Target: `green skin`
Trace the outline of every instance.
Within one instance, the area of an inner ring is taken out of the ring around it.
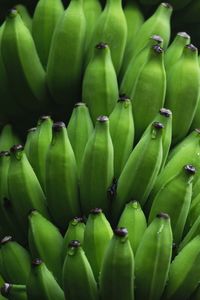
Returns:
[[[98,214],[90,214],[87,221],[85,229],[84,236],[83,248],[90,264],[93,271],[94,276],[97,282],[98,282],[99,277],[99,273],[101,268],[102,261],[104,257],[105,251],[108,245],[108,244],[112,237],[113,233],[112,229],[104,214],[102,212]]]
[[[44,68],[46,68],[46,67],[48,60],[49,53],[52,37],[56,26],[60,18],[64,12],[64,8],[61,0],[40,0],[37,4],[36,9],[35,7],[32,23],[32,33],[35,44],[41,61]]]
[[[119,300],[123,299],[130,300],[134,300],[134,258],[130,243],[127,236],[123,237],[119,237],[113,234],[113,237],[109,243],[104,256],[100,273],[99,284],[100,299]]]
[[[83,10],[83,0],[72,0],[60,20],[53,36],[48,61],[46,78],[49,89],[56,103],[60,105],[67,110],[72,109],[75,99],[80,99],[80,89],[82,76],[82,72],[84,49],[84,43],[86,26],[86,22]]]
[[[108,120],[104,121],[97,121],[95,129],[86,146],[82,162],[80,174],[80,195],[82,211],[87,216],[92,208],[97,207],[102,208],[105,214],[108,215],[110,208],[110,203],[107,194],[107,189],[111,186],[113,178],[114,170],[114,158],[113,147],[109,131],[109,121]]]
[[[11,240],[2,245],[1,246],[0,252],[1,258],[0,271],[2,276],[6,282],[9,282],[19,284],[26,284],[27,279],[30,271],[31,259],[29,252],[17,242]]]
[[[127,34],[127,25],[125,16],[122,7],[122,0],[108,0],[103,11],[98,20],[94,29],[90,45],[90,50],[88,53],[86,60],[86,66],[91,58],[93,54],[93,49],[99,42],[103,42],[109,45],[111,51],[111,55],[116,74],[118,74],[120,70],[122,63],[126,44]]]
[[[73,149],[76,160],[78,170],[78,174],[80,174],[80,168],[85,148],[86,145],[89,138],[92,134],[93,130],[93,124],[87,106],[83,103],[79,103],[81,104],[77,104],[73,110],[72,114],[67,127],[67,130],[70,142]]]
[[[116,197],[113,202],[112,213],[112,221],[116,224],[125,204],[133,199],[136,199],[143,206],[145,203],[152,188],[154,184],[160,168],[162,161],[162,129],[157,129],[152,126],[144,134],[134,149],[129,157],[125,166],[119,178],[117,188]]]
[[[9,124],[5,124],[1,131],[0,136],[0,151],[9,151],[10,148],[14,145],[20,144],[20,140],[19,138],[13,130],[13,129],[12,125],[8,123]]]
[[[63,286],[66,299],[73,300],[98,300],[98,293],[97,284],[94,277],[91,267],[84,252],[81,247],[76,248],[70,247],[64,263],[63,268]]]
[[[110,133],[112,140],[114,151],[114,178],[118,179],[125,164],[132,150],[134,141],[134,131],[135,133],[132,111],[132,105],[130,100],[128,99],[122,101],[118,101],[109,118],[110,122]]]
[[[199,234],[200,234],[200,215],[199,215],[192,226],[191,227],[179,245],[178,251],[179,253],[182,249],[183,248],[195,237]]]
[[[170,223],[170,218],[166,219],[161,217],[156,217],[153,221],[147,228],[140,243],[135,256],[135,271],[136,299],[159,300],[162,294],[167,281],[170,264],[172,253],[172,233]]]
[[[17,300],[27,300],[26,285],[18,284],[20,285],[16,284],[11,284],[9,287],[8,291],[3,295],[7,298],[2,297],[1,299],[0,297],[0,299]]]
[[[197,220],[200,214],[200,194],[199,194],[193,199],[192,200],[190,208],[187,219],[184,231],[186,234],[189,231]]]
[[[31,128],[27,133],[26,138],[26,139],[24,147],[24,151],[26,155],[29,162],[31,161],[31,154],[30,154],[32,146],[33,140],[35,139],[34,136],[36,133],[36,127]]]
[[[172,144],[175,145],[184,138],[187,134],[189,130],[198,105],[200,89],[200,72],[197,53],[197,49],[190,49],[187,45],[183,51],[181,58],[172,66],[167,74],[167,87],[165,105],[167,107],[173,112],[172,129]],[[178,79],[179,84],[176,83]],[[187,91],[190,90],[190,93]]]
[[[12,85],[12,89],[15,96],[16,101],[25,111],[30,112],[37,113],[46,107],[50,107],[49,99],[45,81],[45,72],[39,59],[31,33],[23,22],[20,16],[16,11],[12,11],[6,20],[2,38],[2,44],[1,51],[5,67],[9,80],[9,84]]]
[[[108,44],[104,47],[95,47],[93,56],[90,61],[86,69],[83,77],[82,92],[82,98],[89,108],[90,114],[94,124],[98,116],[103,115],[109,116],[116,104],[118,97],[119,92],[116,73],[111,59],[110,50]]]
[[[47,267],[53,274],[56,280],[61,284],[62,282],[61,276],[62,264],[61,257],[63,242],[63,238],[57,227],[49,221],[36,211],[34,211],[29,215],[28,238],[28,242],[32,257],[40,257],[45,263]]]
[[[80,210],[78,190],[78,182],[77,167],[73,150],[70,143],[67,132],[66,127],[62,127],[59,131],[53,132],[53,136],[52,141],[49,147],[46,158],[46,179],[45,186],[46,194],[49,210],[56,225],[63,229],[61,230],[66,230],[68,222],[74,217],[81,215]],[[54,200],[59,198],[59,202]]]
[[[147,226],[147,223],[146,218],[143,212],[139,203],[139,202],[134,201],[134,202],[127,203],[121,215],[119,220],[118,227],[123,227],[127,228],[130,244],[132,248],[133,253],[135,254],[138,247],[145,231]]]
[[[163,300],[184,300],[188,299],[190,295],[194,292],[197,287],[199,283],[200,277],[200,236],[198,235],[183,248],[180,252],[175,258],[171,264],[169,273],[169,277],[167,285],[164,293]]]
[[[27,286],[27,299],[30,300],[36,300],[40,299],[47,300],[63,300],[65,299],[63,291],[60,287],[50,271],[48,269],[44,263],[39,264],[41,265],[36,266],[32,266],[29,277],[28,278],[26,288]]]
[[[169,179],[161,188],[156,195],[153,201],[149,216],[149,224],[160,211],[164,211],[170,216],[174,242],[178,244],[180,243],[188,214],[190,206],[192,193],[192,183],[193,175],[189,174],[183,169],[179,174]]]
[[[32,17],[30,15],[28,10],[25,5],[21,4],[17,4],[16,6],[15,4],[15,7],[20,15],[24,23],[29,30],[31,33],[32,31]]]

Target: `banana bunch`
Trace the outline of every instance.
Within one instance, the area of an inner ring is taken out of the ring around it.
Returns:
[[[173,8],[180,12],[192,4],[189,0],[175,1],[171,4],[154,0],[140,2],[116,0],[70,0],[66,8],[60,0],[39,0],[32,17],[21,3],[12,8],[0,28],[0,98],[1,104],[0,119],[1,123],[0,142],[0,263],[1,299],[20,300],[100,300],[188,300],[200,300],[200,96],[200,71],[198,49],[191,42],[190,34],[181,31],[171,38],[171,25]],[[155,9],[149,17],[145,19],[139,6],[156,5]]]

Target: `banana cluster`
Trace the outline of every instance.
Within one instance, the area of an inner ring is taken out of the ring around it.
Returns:
[[[0,29],[0,81],[1,121],[4,125],[0,135],[0,272],[3,284],[1,289],[2,299],[19,300],[60,300],[121,300],[200,300],[200,128],[200,72],[198,50],[191,42],[188,33],[179,32],[170,44],[172,5],[162,2],[150,17],[145,21],[137,3],[128,0],[122,7],[122,0],[107,0],[105,6],[96,0],[71,0],[66,10],[60,0],[39,0],[32,19],[23,5],[19,5],[12,9]],[[176,7],[186,5],[190,1],[174,1]],[[150,1],[153,5],[160,1]]]

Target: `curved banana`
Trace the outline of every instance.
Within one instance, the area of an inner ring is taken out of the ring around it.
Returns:
[[[191,204],[188,215],[186,222],[184,231],[187,233],[193,226],[194,224],[197,220],[200,215],[200,194],[198,194],[194,199],[193,197]]]
[[[62,283],[61,274],[62,266],[61,257],[63,242],[63,238],[57,227],[52,223],[41,215],[38,211],[32,210],[28,217],[29,221],[28,232],[28,242],[32,257],[39,257],[43,260],[47,267],[53,274],[56,279],[60,284]]]
[[[118,222],[119,217],[122,212],[124,205],[134,199],[134,200],[139,201],[142,207],[144,205],[153,186],[161,166],[163,153],[162,146],[162,140],[163,124],[154,121],[148,131],[146,131],[130,155],[120,176],[118,181],[116,194],[116,198],[113,200],[111,214],[112,212],[112,219],[114,222]]]
[[[60,287],[52,274],[48,269],[45,264],[41,259],[35,258],[32,263],[32,266],[29,277],[28,277],[26,286],[27,292],[27,299],[30,300],[36,300],[40,299],[47,300],[65,300],[64,294],[62,289]]]
[[[82,98],[87,105],[94,124],[97,117],[101,115],[109,115],[114,108],[118,98],[118,85],[117,78],[113,63],[111,58],[110,49],[108,44],[101,42],[95,46],[94,52],[92,57],[86,69],[83,77],[82,92]]]
[[[46,163],[46,177],[45,188],[46,194],[49,210],[56,225],[63,229],[65,232],[68,223],[73,217],[81,215],[80,208],[79,200],[78,183],[78,176],[77,167],[73,150],[69,140],[65,124],[62,122],[58,122],[53,124],[53,134],[52,141],[47,152]],[[55,199],[59,199],[59,201],[55,201]]]
[[[132,248],[133,253],[135,254],[138,247],[145,231],[147,226],[147,223],[146,218],[143,212],[139,203],[140,202],[134,201],[130,201],[132,202],[127,203],[121,215],[118,223],[118,227],[123,227],[127,228],[128,232],[129,241]]]
[[[25,25],[26,25],[30,32],[32,32],[32,18],[26,6],[22,4],[18,4],[13,7],[17,10],[23,21]]]
[[[195,174],[195,168],[191,165],[186,165],[179,174],[171,178],[165,183],[154,197],[149,216],[149,224],[160,211],[164,211],[170,216],[174,242],[177,244],[179,244],[181,240],[184,228],[188,214],[191,202],[192,192],[192,181]]]
[[[134,258],[130,243],[128,237],[128,232],[126,228],[118,228],[114,230],[113,237],[109,243],[107,248],[102,262],[102,266],[100,272],[99,283],[99,287],[100,299],[121,300],[119,299],[134,300]]]
[[[132,150],[134,142],[134,136],[135,132],[131,101],[125,96],[120,96],[120,99],[118,101],[109,118],[110,122],[110,133],[112,140],[114,151],[114,178],[118,179],[129,156]]]
[[[110,136],[109,127],[109,118],[105,116],[101,116],[97,118],[95,129],[86,146],[83,157],[80,173],[80,194],[81,206],[83,213],[87,215],[92,208],[97,207],[101,207],[107,217],[110,209],[110,201],[109,203],[107,192],[112,183],[114,172],[114,157],[112,141]]]
[[[1,241],[1,245],[0,252],[1,258],[0,271],[5,281],[16,284],[26,284],[26,281],[28,277],[30,270],[31,262],[31,258],[29,252],[23,247],[20,244],[13,240],[11,236],[5,236]]]
[[[35,8],[32,23],[32,34],[38,54],[42,63],[44,68],[46,68],[47,63],[48,59],[51,42],[54,31],[56,26],[59,21],[60,18],[64,12],[64,8],[61,0],[39,0]]]
[[[52,39],[49,55],[47,66],[47,71],[46,78],[49,89],[56,103],[61,105],[61,109],[66,109],[70,111],[75,103],[76,99],[80,97],[81,92],[80,90],[82,75],[83,59],[85,43],[85,38],[86,22],[83,9],[83,0],[72,0],[59,21]]]
[[[165,213],[159,213],[152,222],[147,228],[140,243],[135,256],[135,284],[136,288],[135,292],[136,296],[136,299],[157,300],[161,299],[161,296],[164,290],[164,288],[167,282],[170,265],[172,254],[172,243],[173,243],[171,227],[170,220],[169,216]]]
[[[198,235],[200,234],[200,216],[199,214],[195,221],[186,233],[186,234],[179,245],[178,250],[178,252],[180,252],[182,248],[183,248],[194,238]]]
[[[27,300],[26,285],[18,284],[4,283],[2,287],[1,288],[1,294],[9,300]]]
[[[97,208],[93,208],[90,212],[89,216],[87,220],[85,229],[84,234],[83,248],[93,271],[94,277],[98,283],[99,275],[101,268],[102,260],[103,260],[106,249],[113,235],[113,232],[111,227],[109,223],[101,209]]]
[[[87,107],[84,102],[80,102],[75,105],[69,121],[67,127],[68,136],[72,147],[73,149],[76,160],[78,172],[79,175],[80,171],[80,168],[85,148],[87,142],[93,131],[93,124]]]
[[[34,135],[36,131],[37,128],[35,127],[33,127],[27,130],[26,138],[24,146],[24,151],[30,163],[31,157],[30,152],[32,147],[32,143],[34,139]]]
[[[0,151],[8,151],[13,145],[21,143],[19,138],[15,132],[13,126],[10,124],[5,124],[2,129],[0,133]]]
[[[99,299],[98,294],[97,284],[94,277],[91,267],[83,250],[81,246],[80,247],[80,242],[76,240],[72,240],[69,244],[68,252],[64,262],[63,269],[63,286],[66,299],[73,300],[95,300]]]

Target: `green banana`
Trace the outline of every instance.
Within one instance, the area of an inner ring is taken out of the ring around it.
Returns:
[[[17,4],[16,6],[15,4],[15,9],[17,10],[23,21],[25,25],[26,25],[30,32],[32,32],[32,17],[31,17],[29,12],[25,5],[21,4]]]
[[[56,27],[55,32],[52,39],[47,66],[47,71],[46,78],[49,89],[56,103],[67,109],[71,109],[75,102],[74,102],[80,95],[80,89],[82,73],[85,35],[86,23],[83,8],[83,0],[71,0],[69,6],[68,6]]]
[[[15,133],[11,124],[5,124],[2,129],[0,135],[0,151],[8,151],[13,145],[21,143],[20,142],[20,140],[16,133]]]
[[[11,236],[5,236],[1,241],[1,245],[0,252],[1,258],[0,271],[5,281],[8,281],[9,283],[20,284],[26,284],[26,281],[28,277],[30,271],[31,259],[29,252],[23,247],[20,244],[13,240]]]
[[[67,130],[70,142],[73,149],[76,160],[78,172],[78,175],[80,172],[80,168],[84,151],[88,140],[91,135],[93,131],[93,124],[87,107],[84,102],[80,102],[75,105],[75,106],[73,110],[69,121],[67,126]]]
[[[189,298],[189,297],[194,291],[197,287],[199,283],[200,277],[200,235],[198,235],[184,247],[174,259],[171,264],[169,273],[169,277],[164,294],[162,299],[165,300],[180,300],[178,299],[185,300]]]
[[[63,269],[63,283],[64,291],[66,299],[73,300],[98,300],[98,295],[97,284],[94,277],[91,267],[83,250],[81,246],[79,241],[72,240],[69,245],[68,252],[64,262]]]
[[[45,81],[45,72],[42,66],[37,53],[33,39],[30,32],[15,9],[10,11],[10,12],[5,22],[1,44],[1,52],[3,59],[3,61],[9,81],[12,86],[12,91],[17,102],[25,111],[33,113],[41,113],[46,107],[50,107],[50,101]],[[29,118],[33,118],[33,116],[29,114]]]
[[[93,32],[91,40],[89,47],[88,55],[86,56],[86,60],[85,64],[88,64],[93,54],[94,47],[101,41],[108,44],[110,46],[112,61],[117,75],[119,73],[122,63],[126,44],[127,36],[127,25],[126,20],[122,6],[122,0],[107,0],[104,9],[99,17]]]
[[[73,150],[70,143],[65,125],[63,122],[58,122],[53,124],[53,134],[52,141],[47,152],[46,161],[46,177],[45,188],[48,205],[51,214],[56,225],[65,230],[66,230],[68,222],[74,217],[80,214],[79,196],[78,189],[78,180],[77,167]],[[55,199],[59,199],[59,201],[55,201]]]
[[[118,86],[116,73],[113,64],[110,53],[110,49],[108,45],[102,42],[95,46],[94,52],[92,57],[85,71],[83,79],[82,90],[82,99],[87,105],[89,109],[91,117],[94,123],[95,123],[97,117],[101,115],[109,115],[114,108],[118,98]]]
[[[80,175],[80,194],[81,206],[83,213],[87,215],[93,207],[101,207],[107,217],[110,207],[110,201],[109,203],[107,192],[112,183],[114,172],[114,157],[112,141],[110,136],[109,129],[109,118],[105,116],[101,116],[97,118],[96,125],[93,133],[87,143],[85,149],[81,166]]]
[[[1,288],[1,294],[9,300],[27,300],[26,285],[16,284],[4,283],[2,287]]]
[[[172,253],[172,234],[170,220],[169,216],[165,213],[159,213],[152,222],[147,228],[140,243],[135,256],[135,271],[136,299],[157,300],[161,299],[162,294],[167,281]]]
[[[164,184],[163,184],[158,192],[154,197],[152,205],[149,216],[149,223],[154,219],[157,213],[161,211],[165,211],[170,216],[174,242],[177,244],[179,244],[181,240],[184,228],[188,214],[191,202],[192,192],[192,181],[195,174],[195,168],[191,165],[186,165],[177,176],[172,177]]]
[[[119,220],[118,227],[123,227],[127,228],[128,232],[129,241],[132,248],[133,253],[135,254],[138,247],[145,231],[147,226],[147,223],[146,218],[143,212],[139,203],[140,202],[134,201],[130,201],[132,202],[127,203],[121,215]]]
[[[188,232],[192,227],[197,220],[200,214],[200,194],[198,194],[194,199],[193,197],[191,204],[187,219],[185,227],[185,232]]]
[[[80,243],[82,247],[84,239],[85,224],[83,218],[79,217],[76,217],[70,221],[66,232],[64,236],[62,250],[62,257],[63,263],[66,256],[69,243],[73,240],[78,240]]]
[[[173,114],[172,127],[172,141],[173,145],[177,143],[183,139],[187,134],[190,128],[198,105],[200,88],[200,72],[198,60],[198,51],[196,47],[191,44],[186,45],[180,58],[170,69],[167,73],[167,87],[165,104],[168,108],[172,110]],[[177,79],[179,83],[177,86]],[[191,92],[187,93],[189,89]]]
[[[28,217],[29,221],[28,234],[28,242],[32,257],[39,257],[43,260],[47,267],[53,274],[57,281],[61,284],[62,280],[61,279],[61,272],[62,268],[61,257],[63,242],[63,238],[57,227],[55,225],[45,218],[38,212],[34,210],[30,213]]]
[[[171,68],[173,65],[181,56],[183,52],[185,46],[190,43],[190,36],[185,32],[178,32],[170,45],[167,49],[164,56],[165,66],[167,70]]]
[[[14,145],[10,150],[11,155],[10,164],[8,172],[8,198],[10,201],[14,211],[16,218],[20,225],[20,230],[27,236],[28,214],[31,209],[36,209],[41,213],[48,218],[49,214],[47,209],[47,205],[45,196],[37,178],[23,150],[23,145]]]
[[[28,128],[26,138],[25,140],[24,151],[29,161],[31,160],[31,157],[30,152],[32,147],[32,143],[34,139],[34,135],[37,129],[36,127],[33,127],[29,129]]]
[[[116,197],[113,202],[112,209],[112,221],[117,222],[125,204],[133,199],[139,202],[142,207],[145,203],[151,190],[152,189],[161,166],[163,153],[162,146],[162,140],[163,124],[158,122],[153,122],[151,126],[148,131],[146,131],[140,140],[131,153],[119,178],[117,186]]]
[[[61,0],[39,0],[34,11],[32,26],[32,33],[33,37],[37,50],[39,56],[44,68],[46,68],[47,62],[48,61],[49,51],[53,34],[56,26],[60,18],[64,12],[64,8]]]
[[[134,258],[130,243],[128,237],[128,232],[126,228],[118,228],[114,230],[114,236],[109,243],[107,248],[102,262],[102,266],[100,271],[99,284],[100,299],[105,299],[116,300],[120,299],[133,300],[134,298]]]
[[[125,164],[132,150],[134,142],[134,136],[135,132],[134,123],[132,112],[132,105],[130,99],[125,96],[120,96],[120,98],[118,101],[109,118],[110,122],[110,133],[112,140],[114,151],[114,178],[118,179]]]
[[[65,299],[63,291],[60,287],[52,274],[48,269],[43,261],[37,258],[32,261],[32,266],[29,277],[28,277],[26,286],[27,292],[27,299],[30,300],[36,300],[40,299],[47,300],[63,300]]]
[[[189,227],[189,230],[184,237],[179,245],[178,250],[179,253],[183,247],[187,245],[190,241],[198,235],[199,235],[200,231],[200,216],[198,216],[195,221],[192,225],[190,229]]]
[[[90,211],[90,212],[89,216],[87,220],[85,229],[84,233],[84,237],[83,248],[93,271],[94,276],[97,282],[98,282],[99,274],[101,267],[102,261],[107,247],[113,235],[113,232],[111,227],[108,221],[100,208],[95,208]]]

